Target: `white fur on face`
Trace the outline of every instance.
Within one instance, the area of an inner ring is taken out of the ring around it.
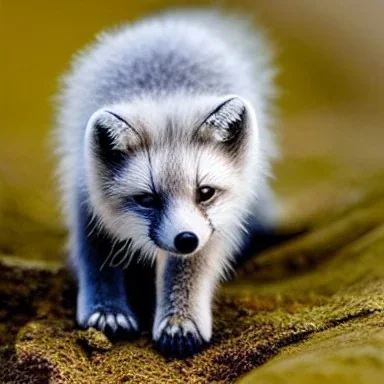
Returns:
[[[198,246],[194,252],[195,253],[202,249],[209,239],[213,231],[209,221],[199,210],[194,203],[194,201],[180,200],[173,201],[167,209],[167,213],[163,215],[157,233],[162,244],[173,253],[177,254],[177,250],[174,247],[174,242],[177,235],[183,232],[190,232],[196,235],[198,239]]]
[[[134,211],[112,208],[117,201],[129,196],[145,193],[152,193],[152,181],[155,188],[166,200],[167,208],[161,212],[162,217],[157,219],[158,225],[155,229],[158,240],[165,249],[176,252],[174,248],[174,239],[181,232],[192,232],[198,237],[199,245],[195,252],[199,251],[206,245],[215,229],[221,229],[223,218],[232,222],[235,212],[224,215],[220,212],[229,203],[234,210],[238,209],[236,190],[238,190],[241,182],[238,171],[230,161],[220,154],[193,147],[185,147],[178,150],[162,149],[149,153],[141,152],[130,158],[128,167],[114,179],[109,181],[108,185],[113,195],[108,202],[104,201],[103,205],[110,205],[111,207],[107,215],[107,221],[113,226],[113,230],[120,234],[119,238],[124,240],[127,236],[131,236],[137,246],[154,241],[148,237],[152,223],[150,219],[146,218]],[[211,206],[200,209],[196,203],[197,184],[211,186],[218,190],[219,195]]]
[[[212,95],[211,99],[215,100],[217,95],[235,93],[243,96],[250,101],[257,114],[260,134],[260,151],[265,158],[263,166],[268,167],[269,159],[276,154],[274,138],[269,129],[271,119],[269,107],[275,93],[273,81],[275,71],[268,41],[261,31],[255,31],[249,22],[241,17],[230,17],[221,13],[204,10],[193,12],[189,10],[147,18],[121,28],[103,32],[93,43],[76,55],[71,68],[62,79],[60,93],[57,98],[58,105],[54,147],[60,160],[58,172],[64,207],[63,212],[67,219],[67,224],[71,230],[76,220],[76,196],[78,185],[85,186],[85,175],[83,171],[84,151],[84,129],[89,118],[95,111],[119,100],[130,102],[132,107],[127,114],[134,112],[141,118],[149,122],[154,136],[165,115],[166,105],[155,109],[152,102],[133,104],[134,95],[154,97],[159,100],[168,99],[172,109],[180,109],[177,119],[182,126],[197,103],[209,108],[206,95]],[[263,195],[271,195],[266,182],[263,188]],[[198,96],[192,99],[185,94]],[[170,61],[169,56],[176,59]],[[251,188],[256,189],[254,183]]]
[[[107,108],[129,122],[139,134],[148,136],[149,144],[127,155],[126,164],[107,180],[103,160],[99,159],[92,140],[94,118],[91,118],[86,131],[85,150],[86,158],[85,165],[90,199],[103,224],[113,236],[121,240],[132,239],[132,247],[154,256],[161,248],[174,253],[174,239],[180,232],[192,232],[198,237],[199,245],[195,253],[202,249],[210,240],[212,233],[216,231],[223,241],[231,244],[231,249],[236,247],[240,240],[239,233],[242,229],[243,221],[255,196],[256,185],[262,174],[259,160],[257,123],[252,110],[246,101],[242,101],[248,109],[247,140],[238,159],[218,147],[214,141],[205,145],[192,140],[192,135],[216,105],[220,105],[226,98],[209,97],[191,98],[189,110],[185,110],[172,98],[157,103],[150,100],[139,100],[133,103],[111,106]],[[166,207],[154,216],[150,211],[146,213],[130,204],[124,207],[123,203],[126,198],[146,193],[158,194]],[[202,186],[209,186],[218,191],[210,204],[198,205],[196,199],[197,189]]]

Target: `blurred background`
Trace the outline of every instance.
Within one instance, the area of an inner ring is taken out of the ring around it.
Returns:
[[[279,134],[284,160],[276,165],[276,187],[283,198],[287,198],[306,185],[324,182],[346,176],[351,177],[372,173],[384,167],[384,43],[384,0],[329,0],[315,1],[291,0],[193,1],[146,0],[139,2],[120,0],[51,1],[47,0],[1,0],[0,5],[0,197],[0,245],[2,254],[27,254],[31,257],[53,258],[57,253],[57,239],[64,236],[60,221],[55,181],[53,177],[54,160],[49,148],[49,135],[54,119],[54,95],[58,88],[58,78],[67,68],[73,54],[91,40],[103,28],[144,16],[148,13],[176,6],[213,5],[227,11],[242,11],[254,17],[267,30],[277,49],[277,61],[280,72],[277,80],[282,93],[278,101],[279,113],[276,129]],[[42,235],[47,243],[41,246]]]

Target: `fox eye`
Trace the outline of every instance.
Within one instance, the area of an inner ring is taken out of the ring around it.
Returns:
[[[217,191],[213,188],[209,186],[203,186],[199,188],[198,187],[197,196],[197,201],[198,203],[207,202],[212,199],[216,192]]]
[[[158,198],[154,195],[152,194],[146,193],[144,194],[140,194],[133,197],[133,199],[135,202],[137,204],[143,207],[148,208],[153,208],[158,207],[159,203],[159,202]]]

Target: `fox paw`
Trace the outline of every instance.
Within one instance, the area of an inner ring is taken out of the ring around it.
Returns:
[[[138,322],[134,316],[126,311],[121,310],[117,308],[114,308],[98,306],[93,310],[81,321],[79,321],[80,326],[87,328],[92,327],[103,332],[108,338],[119,338],[131,336],[135,336],[139,330]]]
[[[154,332],[154,341],[156,349],[165,356],[170,357],[187,357],[195,354],[203,350],[208,343],[202,336],[196,324],[193,320],[179,317],[175,315],[167,317],[162,321]]]

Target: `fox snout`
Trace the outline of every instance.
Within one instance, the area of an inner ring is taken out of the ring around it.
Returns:
[[[156,227],[151,230],[151,236],[152,240],[158,247],[163,249],[172,253],[186,255],[196,252],[204,246],[208,241],[212,232],[212,229],[209,222],[196,207],[192,206],[189,207],[185,204],[180,203],[178,206],[174,205],[170,207],[163,213],[161,218]]]

